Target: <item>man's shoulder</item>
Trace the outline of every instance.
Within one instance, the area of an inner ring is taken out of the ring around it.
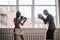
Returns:
[[[49,19],[53,19],[53,17],[50,13],[48,16]]]
[[[48,14],[49,17],[54,17],[50,14]]]

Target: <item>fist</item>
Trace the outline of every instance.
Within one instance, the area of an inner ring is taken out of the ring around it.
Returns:
[[[43,17],[42,14],[38,14],[38,18],[42,18]]]
[[[25,19],[24,18],[24,16],[21,16],[21,20]]]

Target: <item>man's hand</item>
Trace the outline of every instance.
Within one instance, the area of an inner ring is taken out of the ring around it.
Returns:
[[[43,17],[42,14],[38,14],[38,18],[42,18]]]

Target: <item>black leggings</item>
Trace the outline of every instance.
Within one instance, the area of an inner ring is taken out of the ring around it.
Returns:
[[[46,39],[53,39],[54,37],[54,31],[56,30],[52,29],[48,29],[46,35]]]

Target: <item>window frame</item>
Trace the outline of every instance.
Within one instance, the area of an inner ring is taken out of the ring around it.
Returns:
[[[56,28],[60,28],[59,25],[59,15],[58,17],[59,14],[58,9],[58,0],[55,0],[55,5],[35,5],[34,1],[36,0],[32,0],[32,5],[19,5],[19,0],[16,0],[16,5],[0,5],[1,6],[16,6],[16,11],[18,11],[20,6],[31,6],[31,16],[32,28],[35,28],[35,22],[34,24],[35,20],[34,17],[35,19],[35,9],[34,11],[35,8],[33,7],[38,6],[55,6],[56,10],[56,26],[59,26]],[[58,20],[58,21],[57,22],[57,20]],[[57,14],[57,13],[58,13],[58,14]]]

